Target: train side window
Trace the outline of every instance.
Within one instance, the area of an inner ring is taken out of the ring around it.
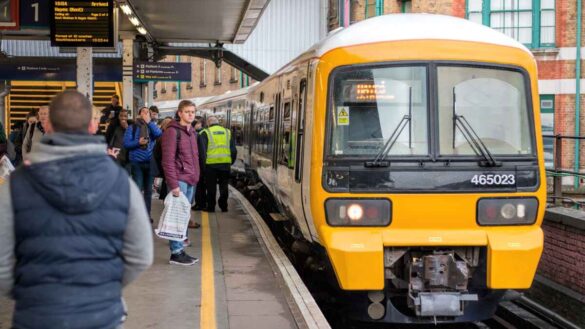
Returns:
[[[299,90],[298,115],[297,118],[298,120],[296,136],[295,168],[295,182],[300,183],[302,179],[303,156],[304,144],[304,138],[305,116],[306,90],[307,82],[305,78],[300,81]]]
[[[289,152],[291,129],[291,102],[285,102],[283,109],[283,116],[280,121],[280,132],[279,143],[280,147],[279,158],[279,163],[287,166],[288,168],[290,156]]]

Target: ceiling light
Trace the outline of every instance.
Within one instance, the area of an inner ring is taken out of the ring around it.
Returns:
[[[122,4],[120,7],[125,14],[127,15],[131,15],[132,13],[132,11],[129,5],[127,4]]]
[[[138,27],[137,29],[139,33],[144,34],[142,35],[146,35],[147,33],[146,29],[145,29],[142,27]]]
[[[140,20],[139,22],[138,18],[134,17],[129,17],[130,22],[135,26],[139,27],[138,26],[140,25]]]

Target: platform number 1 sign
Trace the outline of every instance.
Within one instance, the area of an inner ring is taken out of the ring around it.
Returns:
[[[49,29],[49,18],[50,14],[49,5],[49,0],[20,0],[20,23],[21,27],[27,28],[44,29],[44,28]]]
[[[0,0],[0,30],[13,30],[19,28],[18,21],[18,4],[17,0]]]

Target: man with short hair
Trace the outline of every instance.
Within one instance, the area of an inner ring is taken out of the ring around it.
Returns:
[[[178,106],[177,114],[180,121],[171,121],[162,138],[162,165],[168,190],[177,198],[182,192],[191,203],[194,195],[195,189],[200,177],[199,160],[197,140],[197,134],[191,125],[195,116],[195,104],[188,100],[182,100]],[[199,260],[185,253],[184,249],[184,245],[182,241],[170,241],[170,246],[171,254],[169,263],[179,265],[192,265]]]
[[[114,329],[120,326],[124,315],[122,289],[153,263],[153,242],[147,213],[138,188],[121,168],[108,158],[103,137],[89,135],[92,106],[85,96],[77,91],[67,90],[55,96],[50,105],[48,132],[38,144],[33,145],[29,158],[30,164],[18,168],[4,185],[0,185],[0,295],[12,297],[15,301],[12,327],[33,329],[90,328]]]
[[[150,112],[151,120],[155,122],[155,123],[158,122],[159,116],[159,111],[158,107],[153,105],[154,106],[150,106],[149,110]]]
[[[214,212],[216,203],[216,189],[218,183],[219,185],[220,196],[217,202],[222,212],[228,212],[228,184],[230,176],[231,165],[235,162],[237,154],[236,146],[229,130],[219,125],[219,120],[214,115],[207,118],[208,128],[204,129],[201,134],[202,141],[201,145],[204,149],[199,153],[204,157],[203,161],[205,164],[205,174],[207,193],[206,212]]]
[[[143,192],[145,202],[149,215],[151,211],[152,187],[154,179],[151,164],[152,157],[156,139],[162,135],[162,132],[155,122],[151,120],[150,112],[147,107],[142,107],[138,112],[138,117],[134,124],[127,129],[124,136],[124,147],[129,153],[129,161],[131,169],[131,175],[138,186]]]

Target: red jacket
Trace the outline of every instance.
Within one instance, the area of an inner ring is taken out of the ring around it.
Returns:
[[[177,122],[173,121],[164,132],[162,138],[162,165],[164,172],[165,178],[169,191],[179,187],[178,181],[183,181],[190,185],[198,184],[200,173],[198,148],[197,143],[197,133],[190,125],[186,127],[181,125]],[[177,132],[180,132],[180,138],[177,137]]]

